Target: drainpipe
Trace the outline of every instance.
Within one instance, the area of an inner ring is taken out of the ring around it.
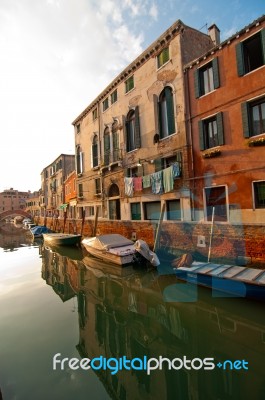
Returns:
[[[185,107],[186,121],[186,125],[187,137],[190,149],[190,159],[191,163],[192,179],[192,194],[190,199],[191,201],[192,214],[192,218],[193,222],[195,220],[194,199],[195,181],[194,178],[195,175],[194,170],[194,154],[193,147],[192,126],[191,110],[190,97],[190,91],[188,75],[187,69],[184,73],[185,99]]]

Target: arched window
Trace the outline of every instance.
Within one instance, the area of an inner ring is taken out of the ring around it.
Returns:
[[[115,120],[113,124],[112,125],[112,134],[113,152],[113,162],[118,161],[119,159],[120,152],[119,139],[118,125],[118,121]]]
[[[159,113],[159,134],[160,138],[164,138],[174,133],[175,133],[175,119],[174,108],[173,93],[172,88],[171,88],[167,86],[164,89],[161,93],[159,97],[158,109]]]
[[[106,127],[104,131],[104,165],[109,165],[110,161],[110,132],[109,127]]]
[[[140,133],[139,112],[139,107],[137,106],[134,110],[130,110],[127,116],[125,124],[126,126],[126,148],[127,152],[134,150],[141,147]]]
[[[98,135],[95,135],[93,139],[92,146],[92,167],[94,168],[98,166],[99,164],[99,148]]]

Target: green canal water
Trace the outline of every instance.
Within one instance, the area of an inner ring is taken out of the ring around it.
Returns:
[[[84,250],[52,249],[45,247],[41,241],[33,242],[22,229],[1,227],[0,232],[0,384],[3,400],[133,399],[205,400],[232,399],[265,399],[265,319],[264,304],[244,299],[212,297],[211,291],[203,288],[191,288],[177,280],[169,266],[163,266],[156,271],[143,268],[119,268],[104,264],[88,256]]]

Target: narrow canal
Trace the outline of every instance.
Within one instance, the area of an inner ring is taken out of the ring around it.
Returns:
[[[0,235],[0,384],[3,400],[133,399],[205,400],[210,399],[265,399],[265,321],[264,304],[244,299],[213,297],[210,290],[201,288],[191,288],[177,280],[169,269],[149,270],[129,267],[122,269],[102,264],[86,255],[84,250],[63,250],[52,251],[40,242],[33,242],[25,233],[24,229],[15,227],[1,226]],[[193,301],[187,294],[191,289]],[[91,359],[90,364],[81,359]]]

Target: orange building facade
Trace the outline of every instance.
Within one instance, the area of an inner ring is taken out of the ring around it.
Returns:
[[[187,118],[187,136],[189,148],[190,181],[193,221],[216,221],[234,224],[261,224],[265,219],[265,67],[265,20],[264,15],[221,44],[217,42],[216,46],[208,52],[185,67],[186,106]]]

